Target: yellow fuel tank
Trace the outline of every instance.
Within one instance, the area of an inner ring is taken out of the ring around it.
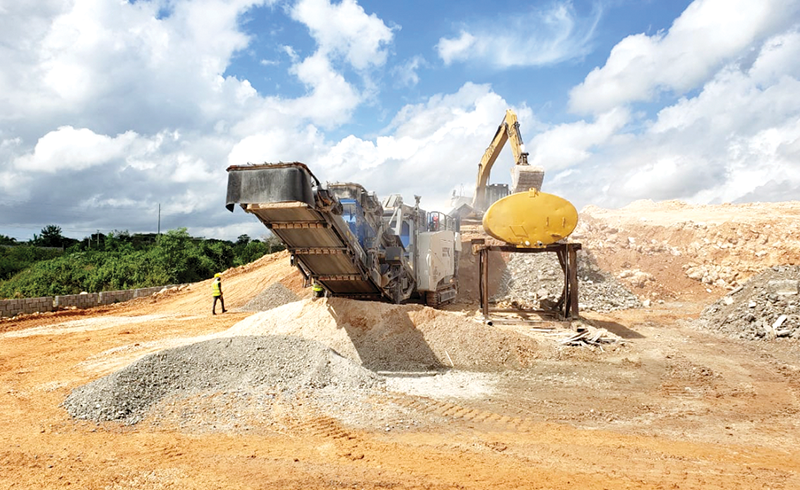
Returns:
[[[558,196],[530,189],[529,191],[512,194],[495,202],[485,213],[483,219],[484,230],[492,237],[518,246],[533,247],[549,245],[569,236],[577,226],[578,214],[574,206],[568,201]]]

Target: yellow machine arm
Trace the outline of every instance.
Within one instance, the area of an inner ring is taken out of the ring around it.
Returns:
[[[486,188],[492,167],[505,143],[510,140],[515,163],[517,165],[528,165],[527,157],[528,153],[524,151],[524,144],[519,129],[519,123],[516,115],[512,110],[508,109],[503,121],[499,126],[495,135],[490,145],[486,150],[479,164],[477,182],[473,202],[473,208],[481,211],[485,210]]]

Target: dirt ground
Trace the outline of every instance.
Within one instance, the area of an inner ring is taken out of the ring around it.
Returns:
[[[223,282],[229,314],[210,316],[210,280],[176,291],[113,306],[29,316],[0,321],[0,488],[85,488],[89,489],[236,488],[481,489],[485,488],[686,489],[800,488],[800,346],[794,340],[740,341],[698,328],[693,322],[705,307],[761,268],[780,263],[797,263],[800,240],[791,232],[800,203],[743,207],[640,203],[618,211],[588,209],[578,237],[604,268],[615,274],[634,268],[654,277],[631,291],[652,301],[651,307],[605,313],[582,312],[583,321],[621,336],[625,344],[594,348],[560,346],[546,330],[571,328],[569,324],[540,323],[494,326],[534,338],[541,348],[533,364],[519,369],[390,373],[385,398],[373,400],[377,412],[390,405],[405,415],[393,423],[357,424],[319,412],[296,398],[279,419],[247,431],[209,425],[186,426],[170,420],[146,421],[134,426],[74,421],[60,405],[73,388],[118,370],[139,357],[185,338],[222,332],[253,314],[235,311],[275,281],[306,298],[308,294],[284,252],[224,273]],[[464,295],[452,310],[466,313],[478,307]],[[725,277],[688,277],[699,267]],[[224,405],[210,403],[208,411],[224,411]],[[419,304],[408,307],[421,316]]]

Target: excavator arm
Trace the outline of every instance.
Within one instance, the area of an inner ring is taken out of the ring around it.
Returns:
[[[476,188],[473,200],[473,208],[481,211],[485,210],[486,188],[492,167],[497,158],[507,141],[510,141],[512,152],[514,157],[515,165],[528,165],[527,157],[528,153],[524,151],[524,146],[519,127],[520,126],[516,115],[512,110],[508,109],[504,118],[499,126],[495,135],[491,143],[485,152],[479,164]]]

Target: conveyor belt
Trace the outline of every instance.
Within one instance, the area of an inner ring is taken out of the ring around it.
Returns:
[[[297,163],[250,166],[233,166],[228,168],[229,175],[227,207],[232,210],[234,204],[240,204],[245,211],[254,215],[282,241],[293,255],[293,260],[303,274],[319,282],[333,295],[378,299],[384,293],[379,286],[380,276],[368,268],[366,254],[342,218],[334,212],[337,203],[316,194],[311,186],[318,181],[304,164]]]

